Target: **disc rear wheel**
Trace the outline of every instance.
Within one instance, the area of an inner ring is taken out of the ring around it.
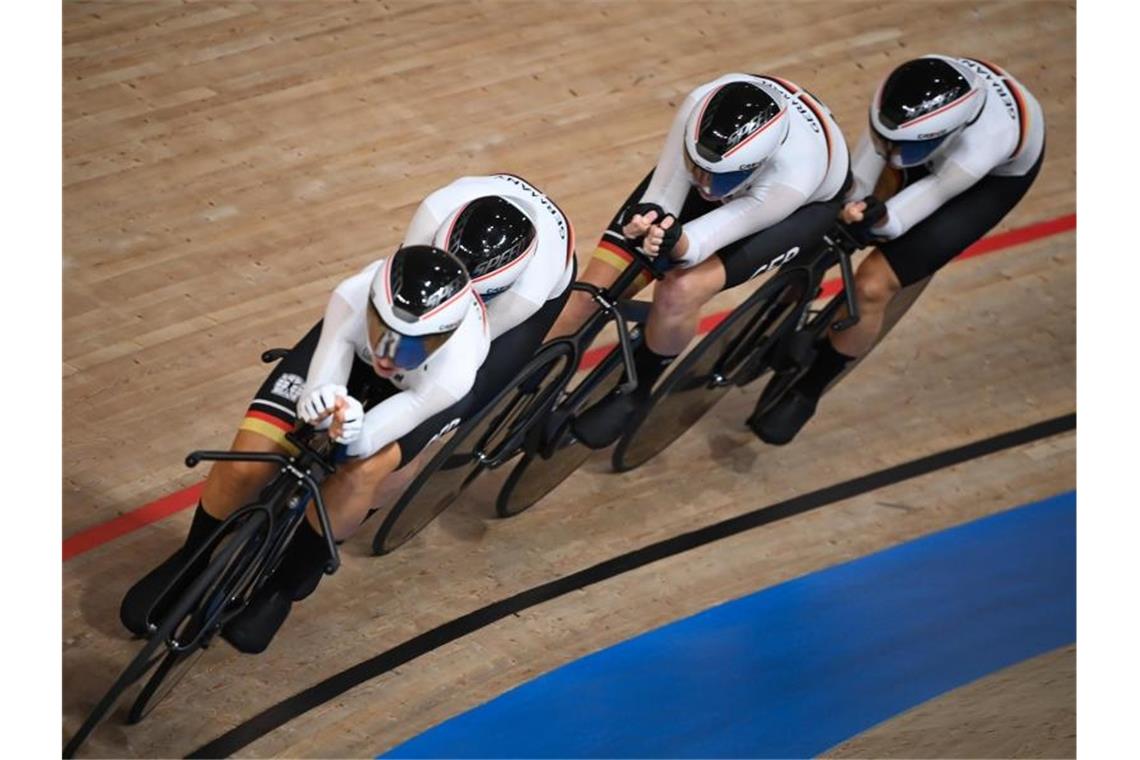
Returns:
[[[385,518],[373,539],[374,554],[387,554],[410,540],[448,507],[486,468],[497,466],[516,454],[532,424],[542,417],[572,373],[574,352],[571,343],[557,340],[545,346],[494,399],[461,427],[415,478]]]
[[[785,334],[793,328],[802,306],[808,279],[805,270],[790,270],[778,274],[764,284],[693,348],[654,391],[651,404],[618,443],[613,455],[613,467],[618,473],[634,469],[663,451],[707,413],[731,387],[748,383],[766,373],[769,352]]]
[[[570,430],[571,411],[576,412],[598,402],[616,388],[621,380],[623,366],[620,354],[615,348],[583,382],[583,388],[588,383],[593,386],[579,399],[573,399],[575,409],[571,410],[564,407],[555,408],[544,422],[546,426],[541,448],[530,447],[513,469],[501,488],[496,501],[496,511],[500,517],[512,517],[528,509],[560,484],[588,459],[594,451],[576,440]],[[576,388],[569,397],[578,396]]]

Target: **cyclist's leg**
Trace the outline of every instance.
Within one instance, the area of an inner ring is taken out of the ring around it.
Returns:
[[[933,275],[969,246],[981,238],[1014,208],[1031,186],[1041,165],[1043,154],[1034,167],[1022,177],[988,176],[946,204],[901,237],[882,244],[863,261],[856,274],[856,299],[860,313],[860,324],[839,333],[832,331],[817,347],[817,357],[811,368],[786,398],[766,415],[761,436],[766,441],[779,444],[788,442],[813,415],[820,397],[852,361],[871,350],[879,337],[888,308],[900,291]],[[844,307],[838,316],[847,316]]]
[[[714,295],[722,290],[734,287],[792,260],[819,246],[823,235],[835,224],[840,204],[834,201],[809,204],[797,210],[782,221],[751,236],[723,248],[694,268],[671,271],[657,287],[646,329],[646,345],[658,354],[675,355],[683,351],[695,334],[700,309]]]
[[[695,335],[701,309],[716,293],[739,285],[808,253],[821,245],[822,237],[835,224],[840,205],[836,200],[805,205],[774,225],[723,248],[698,266],[684,270],[674,270],[658,285],[646,330],[646,348],[662,356],[676,356],[682,352]],[[660,375],[659,371],[649,377],[650,383]]]
[[[338,540],[343,540],[356,531],[370,513],[379,512],[382,519],[396,502],[414,478],[439,450],[437,444],[447,441],[447,435],[458,428],[475,408],[473,394],[469,393],[464,399],[425,421],[400,439],[368,459],[349,463],[341,468],[335,480],[331,480],[326,491],[326,501]]]
[[[120,609],[120,618],[126,628],[138,636],[146,632],[146,614],[157,598],[192,556],[209,538],[226,517],[242,506],[252,501],[273,475],[277,467],[271,464],[236,462],[214,462],[208,475],[185,541],[179,549],[132,586],[123,598]],[[230,448],[234,452],[269,452],[288,453],[291,448],[283,434],[294,427],[296,397],[300,393],[311,356],[319,339],[321,323],[318,322],[272,370],[255,395]],[[186,574],[187,581],[197,574],[192,570]],[[198,559],[199,571],[207,558]]]
[[[851,357],[860,357],[871,349],[879,335],[887,308],[899,291],[933,275],[969,246],[981,238],[995,226],[1017,205],[1033,183],[1041,163],[1041,158],[1027,175],[1019,177],[988,176],[964,193],[953,199],[930,217],[896,240],[884,243],[864,260],[856,274],[856,300],[860,307],[860,324],[846,331],[829,335],[831,344],[840,352]]]
[[[646,339],[644,343],[648,350],[660,356],[672,358],[680,354],[696,333],[700,309],[711,297],[725,288],[726,274],[722,261],[714,255],[693,268],[673,269],[657,284],[645,329]],[[639,373],[639,387],[652,384],[656,377],[648,377],[649,383],[641,383],[642,377]]]
[[[573,424],[577,437],[591,447],[600,448],[616,440],[634,415],[648,403],[653,386],[695,335],[701,308],[717,292],[740,284],[809,251],[820,244],[823,234],[835,223],[839,208],[838,200],[806,205],[776,224],[749,237],[725,247],[696,267],[671,271],[657,284],[646,328],[646,339],[637,349],[634,356],[638,379],[637,391],[626,398],[616,392],[582,414]]]
[[[854,359],[867,352],[879,336],[888,306],[904,285],[882,250],[876,248],[869,253],[855,272],[855,298],[859,312],[860,321],[843,332],[828,331],[828,342],[839,354]],[[846,306],[842,306],[838,315],[841,319],[847,316]],[[908,278],[907,286],[919,281]]]
[[[639,202],[653,175],[651,170],[621,206],[607,227],[580,278],[584,282],[603,288],[609,287],[633,259],[621,233],[621,220],[627,208]],[[546,337],[553,338],[573,334],[598,307],[588,294],[574,290]],[[631,297],[648,285],[652,278],[644,272],[623,296]]]
[[[341,542],[352,536],[379,501],[390,497],[394,477],[433,441],[460,423],[470,405],[469,395],[451,407],[432,417],[397,441],[387,445],[370,457],[342,463],[322,486],[322,495],[335,541]],[[310,504],[303,520],[273,576],[251,600],[246,608],[226,626],[223,635],[238,650],[247,653],[258,653],[265,650],[287,618],[294,604],[313,593],[321,580],[328,557],[327,544],[314,506]]]

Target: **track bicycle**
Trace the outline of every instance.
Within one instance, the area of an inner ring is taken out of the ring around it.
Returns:
[[[275,571],[312,501],[328,546],[329,558],[323,572],[333,574],[341,564],[319,485],[336,470],[332,459],[343,448],[333,444],[326,433],[306,424],[286,436],[297,451],[293,454],[217,451],[193,451],[184,460],[190,468],[203,461],[265,462],[280,465],[279,471],[254,502],[234,512],[214,532],[159,595],[147,613],[148,634],[140,650],[101,698],[64,748],[63,757],[73,757],[88,736],[133,685],[147,677],[129,709],[126,722],[133,724],[143,720],[176,686],[228,622],[242,612],[253,595]],[[274,349],[261,354],[264,362],[274,362],[288,353],[288,349]],[[190,569],[208,555],[206,567],[193,578]]]

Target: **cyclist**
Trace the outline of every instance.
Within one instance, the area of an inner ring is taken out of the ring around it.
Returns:
[[[1041,105],[1023,85],[998,66],[979,60],[928,54],[900,65],[880,84],[870,107],[870,125],[856,148],[853,164],[855,184],[848,198],[861,198],[872,191],[878,202],[885,201],[886,217],[872,227],[861,223],[866,204],[856,200],[844,207],[844,220],[850,222],[863,243],[877,244],[856,271],[856,296],[861,321],[852,328],[825,336],[809,371],[777,406],[761,417],[754,414],[748,423],[762,440],[776,444],[788,443],[814,414],[819,398],[850,362],[870,351],[879,335],[887,307],[899,291],[934,274],[993,227],[1018,204],[1038,174],[1044,155],[1045,129]]]
[[[574,230],[569,219],[549,197],[520,177],[508,174],[462,178],[429,195],[417,210],[405,238],[404,245],[431,243],[456,255],[469,271],[475,288],[487,306],[497,380],[502,382],[483,381],[487,386],[500,389],[529,358],[556,319],[569,295],[576,271]]]
[[[615,391],[578,417],[573,432],[586,445],[599,448],[616,441],[632,417],[647,405],[653,384],[695,335],[700,307],[720,290],[738,285],[816,246],[824,232],[836,221],[849,172],[847,147],[832,114],[812,95],[792,82],[775,77],[730,73],[698,87],[689,94],[677,112],[657,164],[627,200],[606,230],[582,279],[605,288],[632,259],[636,245],[655,258],[665,277],[657,283],[644,340],[634,354],[639,387],[629,396]],[[575,294],[553,332],[560,335],[573,330],[596,308],[588,295]],[[649,279],[643,277],[632,290],[643,288]]]
[[[336,287],[323,317],[272,371],[251,402],[232,446],[235,451],[291,451],[284,434],[300,420],[329,426],[350,457],[322,487],[336,540],[346,539],[429,445],[503,386],[542,340],[566,299],[573,276],[573,233],[568,220],[547,197],[516,176],[464,178],[428,196],[417,211],[404,244],[391,257],[374,262]],[[253,500],[276,471],[274,464],[219,462],[211,469],[184,545],[126,592],[119,615],[130,631],[145,636],[145,616],[159,594],[230,513]],[[279,568],[242,614],[230,622],[222,633],[239,651],[263,652],[295,603],[313,592],[322,576],[328,548],[311,507]],[[479,291],[491,302],[485,307]]]

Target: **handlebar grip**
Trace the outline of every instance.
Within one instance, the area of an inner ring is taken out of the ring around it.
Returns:
[[[873,195],[868,195],[862,200],[866,205],[863,216],[863,224],[869,227],[876,225],[886,216],[887,212],[886,204]]]
[[[260,358],[263,363],[272,363],[281,359],[288,355],[290,353],[290,349],[282,348],[272,348],[261,353]]]
[[[201,459],[197,452],[192,452],[191,454],[187,455],[185,459],[185,463],[187,467],[192,468],[196,466],[200,463]]]

